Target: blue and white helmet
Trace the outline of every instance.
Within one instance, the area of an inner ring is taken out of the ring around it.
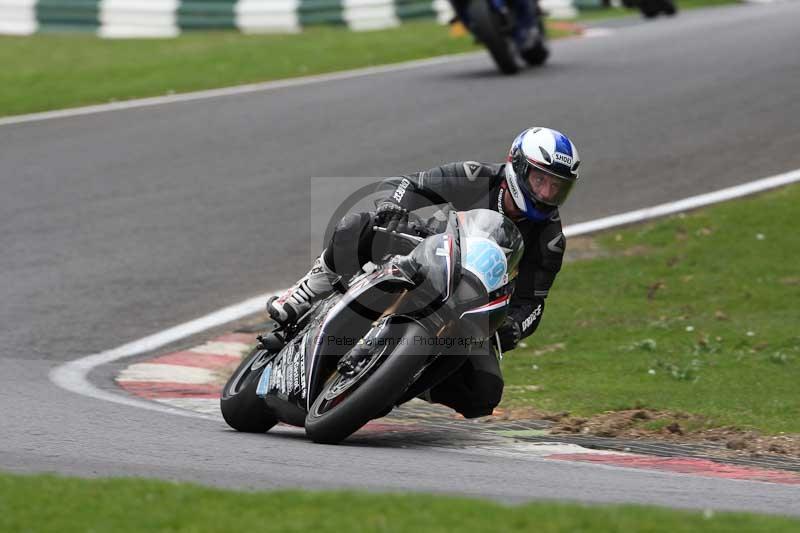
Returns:
[[[577,149],[570,139],[558,131],[546,128],[533,127],[524,131],[516,137],[509,152],[506,168],[506,179],[509,190],[517,207],[531,220],[541,221],[547,219],[555,208],[563,204],[577,180],[580,161]]]

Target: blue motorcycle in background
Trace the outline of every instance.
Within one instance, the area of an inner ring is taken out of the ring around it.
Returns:
[[[485,45],[500,71],[505,74],[514,74],[527,65],[534,66],[544,65],[549,55],[542,12],[535,0],[450,0],[458,18],[477,40]]]

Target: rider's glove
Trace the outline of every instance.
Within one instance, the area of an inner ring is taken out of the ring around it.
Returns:
[[[500,342],[500,347],[503,352],[505,352],[513,350],[521,339],[521,324],[511,317],[507,317],[504,322],[497,331]]]
[[[401,232],[406,229],[408,222],[408,210],[396,203],[388,200],[385,200],[378,205],[376,211],[376,219],[377,225],[384,227],[389,231],[395,232],[396,231]]]

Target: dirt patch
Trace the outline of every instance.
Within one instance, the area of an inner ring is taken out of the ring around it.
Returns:
[[[532,352],[534,356],[539,356],[559,351],[565,349],[565,343],[555,343],[553,344],[540,346],[540,347]]]
[[[602,257],[606,257],[610,255],[607,251],[600,246],[595,239],[588,237],[570,237],[567,242],[565,257],[565,261],[574,261],[587,260]]]
[[[622,250],[622,255],[625,257],[633,257],[650,255],[653,252],[652,247],[645,245],[636,245],[629,247]]]
[[[581,35],[585,30],[584,26],[578,23],[570,21],[556,20],[548,20],[548,25],[551,29],[563,32],[570,35]]]
[[[530,408],[496,409],[493,420],[512,420],[531,419],[548,420],[554,423],[551,429],[552,434],[576,434],[628,439],[659,440],[677,443],[713,443],[725,447],[731,455],[745,455],[755,457],[774,455],[786,457],[800,457],[800,434],[762,435],[757,432],[734,427],[722,427],[708,428],[709,422],[705,417],[686,413],[643,409],[611,411],[588,417],[576,417],[567,412],[553,413]]]
[[[655,297],[657,292],[662,289],[667,287],[663,281],[658,281],[648,287],[647,292],[647,299],[652,301]]]
[[[615,251],[608,250],[602,246],[594,238],[582,236],[580,237],[570,237],[568,240],[565,255],[565,261],[569,262],[574,261],[579,261],[605,257],[619,256],[628,257],[646,256],[653,253],[652,247],[645,245],[634,245]]]

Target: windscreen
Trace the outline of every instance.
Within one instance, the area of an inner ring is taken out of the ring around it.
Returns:
[[[521,233],[512,221],[500,213],[486,209],[477,209],[458,213],[459,224],[461,233],[462,265],[479,277],[490,292],[498,289],[516,277],[520,260],[525,250]]]

